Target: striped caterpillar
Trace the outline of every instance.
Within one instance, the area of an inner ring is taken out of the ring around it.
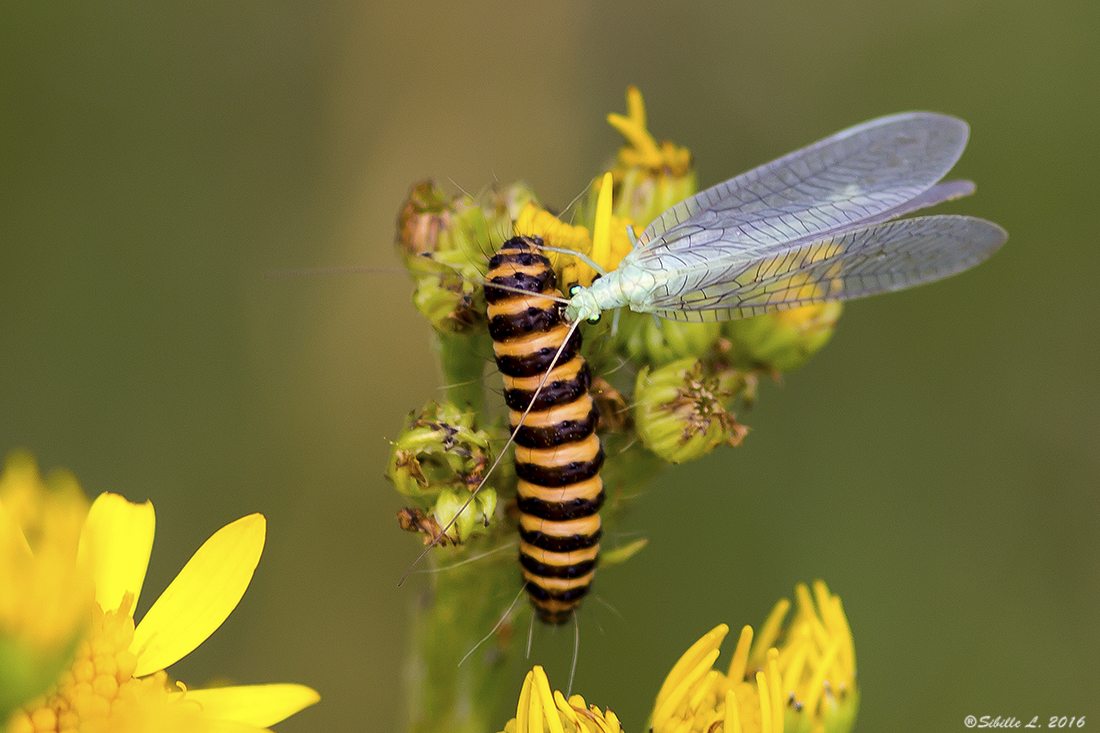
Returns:
[[[553,625],[565,622],[589,589],[597,564],[601,526],[599,511],[605,497],[599,473],[605,456],[596,432],[600,414],[588,391],[591,377],[587,363],[580,353],[581,335],[562,318],[559,291],[550,261],[539,253],[543,241],[536,237],[513,237],[491,259],[485,287],[489,325],[498,369],[504,376],[504,399],[509,408],[514,439],[520,521],[520,560],[527,590],[540,619]]]

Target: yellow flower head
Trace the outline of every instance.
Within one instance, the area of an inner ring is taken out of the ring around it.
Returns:
[[[592,252],[592,241],[589,230],[585,227],[566,224],[548,211],[540,208],[534,202],[528,202],[515,222],[514,230],[517,235],[534,236],[540,237],[547,246],[580,252],[587,255]],[[575,258],[555,252],[548,251],[544,254],[550,259],[563,287],[567,288],[572,284],[578,283],[584,285]],[[584,264],[583,269],[590,284],[593,271]]]
[[[515,234],[541,237],[547,246],[580,252],[595,262],[607,273],[615,269],[632,247],[625,229],[632,222],[613,215],[613,186],[611,173],[606,173],[600,180],[591,237],[587,227],[566,224],[548,211],[529,201],[519,214],[514,226]],[[563,292],[567,292],[574,285],[590,286],[598,272],[582,260],[562,253],[547,251],[546,255],[551,261]]]
[[[103,494],[93,503],[80,536],[79,558],[91,566],[95,582],[95,604],[90,632],[78,647],[75,658],[51,691],[16,712],[7,722],[7,733],[28,733],[42,731],[192,731],[219,730],[260,731],[318,700],[316,692],[300,685],[269,685],[193,690],[169,681],[164,669],[194,650],[225,620],[244,594],[262,551],[267,525],[260,514],[249,515],[219,530],[198,550],[135,628],[132,614],[144,580],[154,536],[155,518],[152,504],[134,505],[117,495]]]
[[[46,688],[57,676],[84,631],[93,601],[91,569],[77,561],[77,546],[89,504],[72,475],[58,471],[43,483],[33,457],[23,451],[9,455],[0,478],[0,719],[10,710]]]
[[[815,582],[813,598],[805,584],[796,588],[797,608],[793,620],[784,628],[783,623],[791,604],[786,598],[777,603],[754,644],[752,627],[743,628],[727,674],[711,668],[719,653],[719,646],[730,629],[723,623],[695,643],[674,666],[659,693],[652,716],[653,733],[698,731],[712,733],[846,733],[851,729],[858,706],[854,650],[850,631],[838,597],[830,593],[822,581]]]
[[[643,227],[670,207],[696,193],[696,179],[690,152],[668,141],[657,142],[648,130],[643,98],[639,90],[632,86],[627,89],[627,115],[609,114],[606,119],[627,141],[619,151],[616,164],[612,171],[615,188],[615,212],[618,216],[631,219]]]
[[[581,695],[573,695],[567,701],[560,691],[551,691],[544,669],[536,665],[526,676],[521,692],[517,709],[517,716],[506,724],[503,733],[621,733],[622,727],[617,717],[609,710],[602,712],[595,706],[587,706]]]
[[[617,165],[599,178],[599,184],[591,187],[587,202],[582,207],[582,220],[590,216],[592,228],[565,223],[530,200],[516,219],[514,230],[517,235],[538,236],[549,246],[576,251],[587,256],[607,272],[613,271],[633,247],[626,229],[637,223],[644,225],[668,208],[695,193],[695,177],[690,152],[667,141],[657,142],[646,127],[646,116],[643,99],[637,88],[629,87],[627,93],[628,115],[608,114],[608,122],[626,138],[627,144],[619,150]],[[564,293],[575,283],[587,287],[599,273],[582,260],[557,253],[548,253]]]
[[[627,104],[628,112],[626,116],[610,113],[607,117],[608,123],[623,135],[628,144],[619,150],[618,157],[619,165],[616,170],[621,174],[615,178],[617,182],[629,168],[647,168],[655,174],[664,173],[673,176],[684,176],[691,167],[691,156],[689,151],[668,141],[657,142],[647,128],[646,114],[642,94],[636,87],[630,86],[627,90]]]

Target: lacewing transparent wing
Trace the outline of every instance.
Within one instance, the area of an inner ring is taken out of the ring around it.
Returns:
[[[978,264],[1005,241],[1005,231],[982,219],[960,216],[928,216],[889,222],[831,235],[828,239],[787,246],[783,253],[746,265],[728,267],[723,271],[710,270],[711,283],[686,292],[654,299],[653,308],[658,315],[673,320],[701,321],[726,320],[830,300],[845,300],[901,289],[940,279]]]
[[[675,320],[726,320],[828,300],[849,299],[904,288],[946,277],[981,262],[1003,244],[1008,235],[997,225],[978,218],[959,216],[932,216],[889,221],[920,209],[974,192],[970,181],[939,182],[959,158],[967,142],[968,126],[960,119],[932,113],[915,112],[883,117],[849,129],[702,192],[666,211],[648,226],[618,270],[593,286],[604,292],[642,282],[649,283],[644,301],[630,302],[631,307]]]

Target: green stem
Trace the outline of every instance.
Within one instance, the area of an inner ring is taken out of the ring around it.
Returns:
[[[447,400],[460,407],[467,407],[481,414],[484,408],[483,376],[487,353],[491,353],[489,336],[485,333],[474,335],[442,331],[436,331],[437,343],[444,374],[444,382]],[[482,423],[487,424],[482,413]]]
[[[498,632],[485,639],[511,601],[507,589],[517,589],[515,559],[510,555],[469,563],[432,574],[432,586],[413,610],[412,653],[406,680],[410,719],[409,730],[418,733],[466,732],[477,733],[500,730],[508,715],[502,711],[516,693],[509,684],[510,633]],[[459,665],[460,659],[476,648],[474,652]]]
[[[517,692],[510,687],[509,665],[512,635],[505,629],[489,635],[519,590],[519,573],[514,552],[503,552],[465,564],[453,565],[456,561],[478,556],[513,538],[498,532],[450,552],[440,547],[429,553],[433,565],[449,565],[445,571],[431,573],[431,588],[416,604],[412,613],[411,654],[405,682],[409,707],[409,730],[418,733],[467,732],[472,733],[500,730],[509,716],[504,710]],[[485,412],[483,371],[491,345],[487,335],[436,331],[447,401],[477,411],[479,427],[490,424]],[[508,467],[499,466],[494,484],[508,478]]]

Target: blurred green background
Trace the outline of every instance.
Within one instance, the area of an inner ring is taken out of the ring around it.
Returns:
[[[410,284],[400,273],[265,280],[265,270],[340,265],[393,266],[394,218],[410,184],[427,177],[475,191],[494,181],[526,180],[551,206],[568,204],[620,144],[603,115],[625,110],[624,87],[636,83],[646,96],[652,131],[691,148],[707,186],[862,120],[911,108],[950,112],[970,122],[973,140],[954,174],[978,181],[977,196],[942,208],[994,219],[1011,233],[1005,249],[976,270],[943,283],[849,305],[831,345],[782,385],[765,384],[744,445],[668,471],[625,523],[652,544],[629,564],[602,572],[582,615],[576,689],[640,732],[660,682],[681,651],[718,622],[755,625],[796,582],[822,577],[843,599],[854,631],[863,696],[858,731],[962,730],[964,715],[1093,716],[1100,684],[1100,246],[1100,143],[1100,4],[1093,2],[878,2],[449,4],[241,2],[4,3],[0,12],[0,452],[25,445],[48,467],[69,467],[91,496],[107,490],[155,503],[159,524],[144,608],[210,533],[246,512],[262,511],[269,520],[268,546],[248,595],[220,632],[172,671],[193,686],[218,676],[242,682],[298,681],[318,688],[323,703],[279,726],[280,731],[399,729],[406,713],[398,702],[408,606],[427,583],[395,584],[419,548],[395,527],[398,499],[381,476],[389,445],[407,413],[438,394],[428,329],[409,305]],[[566,686],[573,631],[538,628],[531,660],[547,664],[554,686]]]

